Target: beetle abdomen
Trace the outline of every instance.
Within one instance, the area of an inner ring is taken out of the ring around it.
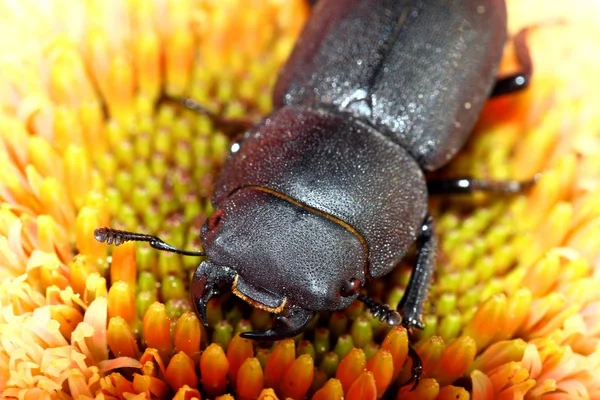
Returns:
[[[408,150],[424,169],[431,170],[438,168],[452,158],[461,147],[471,131],[492,87],[506,38],[506,14],[504,2],[500,0],[432,0],[426,1],[404,0],[323,0],[318,2],[297,46],[283,69],[274,93],[275,105],[326,103],[367,119],[395,141]]]
[[[360,121],[323,110],[304,107],[285,107],[276,111],[246,134],[239,148],[231,153],[217,183],[213,202],[217,208],[231,193],[241,188],[251,186],[265,188],[284,195],[302,204],[345,222],[363,237],[369,249],[370,276],[376,277],[386,274],[397,264],[414,241],[426,213],[427,194],[424,176],[414,159],[401,147]]]

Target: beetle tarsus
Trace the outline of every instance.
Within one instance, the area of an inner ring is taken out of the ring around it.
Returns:
[[[373,316],[383,322],[391,326],[399,325],[402,321],[400,314],[396,310],[392,310],[386,305],[380,303],[366,296],[359,294],[357,299],[362,302],[370,309]]]
[[[274,322],[272,327],[266,330],[260,331],[254,331],[241,333],[240,336],[246,339],[272,341],[279,340],[295,336],[301,332],[311,320],[315,314],[313,311],[310,311],[297,307],[290,306],[287,310],[288,311],[287,315],[278,315],[274,318]]]
[[[408,347],[408,354],[411,359],[412,364],[411,369],[412,374],[408,381],[401,386],[409,386],[412,382],[413,384],[411,388],[410,391],[414,391],[419,384],[423,369],[421,358],[410,344]]]

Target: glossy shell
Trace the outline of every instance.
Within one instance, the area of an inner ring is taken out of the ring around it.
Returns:
[[[376,277],[384,275],[394,268],[415,240],[427,210],[427,195],[424,177],[415,160],[398,144],[394,143],[374,129],[358,121],[350,115],[341,115],[324,110],[304,107],[284,107],[274,113],[246,134],[241,145],[235,144],[217,183],[213,201],[217,209],[234,192],[244,187],[254,186],[271,190],[348,225],[364,241],[369,253],[369,276]],[[345,264],[338,268],[349,268]]]
[[[315,107],[322,103],[350,112],[365,119],[407,150],[425,170],[437,169],[454,157],[469,135],[493,86],[506,38],[506,10],[503,0],[433,0],[423,1],[391,0],[337,0],[318,2],[290,58],[282,71],[274,93],[275,105],[307,104]]]

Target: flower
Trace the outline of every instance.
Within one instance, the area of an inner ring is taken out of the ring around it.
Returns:
[[[45,3],[0,1],[0,238],[0,394],[6,398],[173,398],[264,399],[312,397],[316,399],[397,397],[429,399],[458,398],[600,398],[600,297],[599,288],[600,210],[600,80],[596,79],[600,58],[600,3],[581,0],[570,4],[512,0],[508,2],[510,33],[528,26],[527,39],[536,68],[528,91],[489,101],[469,144],[439,176],[473,175],[493,179],[528,179],[541,171],[541,179],[528,191],[518,195],[431,199],[440,242],[437,272],[426,309],[425,330],[413,334],[381,324],[358,301],[342,312],[322,313],[301,336],[265,347],[241,338],[238,333],[267,327],[272,317],[228,295],[210,301],[207,312],[210,329],[201,325],[188,298],[189,278],[198,261],[128,243],[114,249],[94,240],[92,231],[101,225],[156,234],[177,247],[197,248],[200,227],[212,212],[210,196],[214,179],[229,149],[223,125],[183,108],[168,98],[188,95],[210,111],[231,119],[257,120],[271,110],[270,89],[309,12],[304,0],[207,0],[114,2],[54,0]],[[408,259],[384,280],[369,282],[369,294],[395,307],[400,301],[411,269]],[[411,375],[410,343],[423,360],[423,377],[415,391],[403,385]],[[502,72],[514,71],[514,49],[508,44]]]

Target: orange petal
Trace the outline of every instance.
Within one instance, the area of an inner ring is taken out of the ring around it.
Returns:
[[[137,311],[135,297],[133,290],[128,284],[122,281],[117,281],[112,284],[108,294],[108,308],[109,318],[120,316],[128,323],[131,324],[137,319]]]
[[[249,358],[254,357],[254,352],[253,345],[251,340],[241,338],[241,336],[237,333],[231,341],[227,349],[227,357],[229,364],[229,379],[231,383],[235,385],[237,381],[237,373],[242,364]],[[261,380],[262,378],[262,372],[261,374]]]
[[[348,394],[349,390],[352,385],[364,371],[366,366],[366,358],[364,352],[360,349],[353,348],[340,362],[336,373],[336,377],[341,383],[345,394]]]
[[[392,355],[387,350],[379,349],[374,355],[369,358],[366,365],[366,369],[372,373],[376,383],[378,397],[382,397],[391,382],[394,372]]]
[[[123,356],[136,358],[139,357],[139,349],[134,334],[133,334],[129,325],[122,317],[114,317],[109,320],[107,335],[107,339],[108,345],[112,353],[117,357]]]
[[[200,323],[198,318],[194,312],[185,312],[178,320],[175,326],[173,337],[175,351],[184,353],[196,360],[200,353],[201,333]]]
[[[481,305],[479,307],[475,315],[469,324],[463,330],[463,335],[472,337],[475,341],[478,349],[482,349],[486,347],[495,336],[499,334],[504,327],[506,322],[507,310],[507,300],[505,294],[498,294],[493,296]]]
[[[264,389],[260,394],[258,398],[258,400],[279,400],[273,389],[269,388],[268,389]]]
[[[314,375],[314,363],[312,358],[307,354],[303,354],[295,360],[284,375],[281,385],[281,390],[284,396],[296,399],[304,398],[313,381]]]
[[[450,343],[445,349],[439,361],[438,367],[435,371],[434,374],[439,384],[443,386],[451,383],[466,373],[468,368],[474,360],[477,351],[475,341],[471,338],[467,336],[461,336]]]
[[[444,386],[440,391],[437,400],[469,400],[470,396],[468,392],[464,388],[460,387],[450,386]]]
[[[201,393],[196,389],[185,385],[178,390],[173,398],[173,400],[194,400],[192,399],[202,400],[202,398]]]
[[[131,288],[135,287],[137,278],[136,251],[136,246],[134,242],[126,242],[114,248],[112,255],[112,259],[110,271],[111,279],[113,283],[120,281],[127,283]]]
[[[400,373],[408,355],[408,337],[406,329],[402,327],[393,327],[386,336],[381,345],[381,349],[387,350],[392,355],[394,372],[393,376],[394,380]]]
[[[149,308],[144,315],[142,324],[143,326],[143,333],[147,346],[155,349],[160,353],[161,357],[166,360],[170,357],[172,348],[171,341],[170,326],[171,322],[166,312],[165,306],[161,303],[155,302]]]
[[[200,360],[200,368],[201,382],[206,391],[212,396],[223,393],[227,386],[227,376],[229,365],[227,358],[222,348],[218,345],[213,343],[208,346],[202,354]]]
[[[412,391],[412,384],[401,387],[396,398],[398,400],[431,400],[436,399],[438,395],[440,390],[439,385],[435,379],[421,379],[418,386]]]
[[[295,350],[294,341],[291,339],[287,339],[277,343],[273,349],[267,361],[265,368],[265,386],[269,387],[278,388],[281,383],[283,377],[294,361],[295,359]]]
[[[198,383],[198,378],[196,374],[193,360],[186,354],[182,352],[179,352],[172,357],[166,370],[165,374],[165,378],[171,388],[175,391],[185,386],[196,387]]]
[[[246,358],[242,365],[240,367],[237,374],[236,394],[240,400],[248,400],[257,398],[262,390],[264,385],[263,372],[259,362],[257,358]]]
[[[332,378],[327,381],[323,387],[316,392],[312,398],[312,400],[344,400],[344,395],[343,388],[340,381],[334,378]]]
[[[375,381],[372,373],[368,371],[364,371],[356,380],[352,385],[348,391],[346,396],[346,400],[377,400],[377,389]]]

